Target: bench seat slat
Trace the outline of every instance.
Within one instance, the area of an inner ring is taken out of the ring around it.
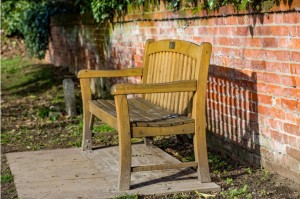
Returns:
[[[152,103],[144,99],[140,98],[134,98],[128,100],[130,120],[131,126],[142,127],[162,127],[175,126],[185,124],[193,123],[194,121],[193,119],[185,116],[175,114],[175,113],[159,106]],[[105,112],[115,118],[117,117],[116,111],[115,104],[114,100],[107,100],[99,99],[97,100],[92,100],[90,103],[93,109],[99,109],[103,112]]]

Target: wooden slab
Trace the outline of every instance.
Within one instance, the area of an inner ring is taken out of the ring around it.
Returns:
[[[10,153],[6,155],[13,175],[19,198],[28,198],[32,199],[49,198],[111,198],[125,194],[117,190],[118,162],[118,147],[114,146],[95,150],[91,152],[82,152],[77,148],[28,152]],[[154,194],[159,195],[169,193],[192,191],[197,190],[201,192],[214,191],[220,191],[220,187],[214,183],[199,183],[196,179],[196,173],[191,169],[181,169],[177,170],[151,171],[132,173],[131,190],[126,192],[130,194],[137,193],[140,195],[145,195]],[[135,166],[153,163],[157,164],[174,163],[180,162],[156,147],[145,147],[143,144],[133,145],[133,150],[132,161]]]

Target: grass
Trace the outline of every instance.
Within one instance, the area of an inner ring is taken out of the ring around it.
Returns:
[[[1,69],[2,75],[1,74],[2,82],[2,90],[11,92],[10,94],[21,96],[25,96],[29,94],[39,93],[43,90],[47,90],[58,83],[54,81],[54,75],[53,71],[52,66],[45,64],[42,68],[38,62],[35,63],[27,59],[23,59],[18,57],[16,58],[7,60],[3,60]]]
[[[134,194],[123,194],[125,195],[118,196],[113,199],[138,199],[138,195]]]

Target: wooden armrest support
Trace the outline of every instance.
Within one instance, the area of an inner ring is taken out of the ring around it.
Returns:
[[[78,78],[91,78],[108,77],[122,77],[137,76],[141,76],[142,74],[143,68],[127,68],[129,69],[111,70],[80,70],[77,75]]]
[[[183,92],[196,91],[197,85],[197,81],[193,80],[185,80],[181,81],[171,82],[166,83],[148,84],[116,84],[112,86],[111,90],[111,94],[113,95],[134,94],[143,94],[152,93],[173,92]]]

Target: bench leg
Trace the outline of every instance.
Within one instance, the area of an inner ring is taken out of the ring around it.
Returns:
[[[132,155],[131,142],[131,136],[130,125],[129,120],[128,105],[127,99],[125,95],[117,95],[115,97],[116,109],[118,121],[118,125],[119,145],[119,182],[118,186],[120,191],[130,190],[131,172],[131,159]]]
[[[203,123],[202,121],[202,125],[196,122],[195,121],[195,126],[194,143],[194,147],[195,159],[198,163],[197,173],[198,177],[198,180],[203,183],[207,182],[211,182],[209,171],[208,160],[207,152],[206,137],[205,122]]]
[[[83,116],[83,132],[82,145],[82,149],[83,151],[92,150],[92,133],[91,129],[93,117],[94,117],[90,112],[86,111]]]

